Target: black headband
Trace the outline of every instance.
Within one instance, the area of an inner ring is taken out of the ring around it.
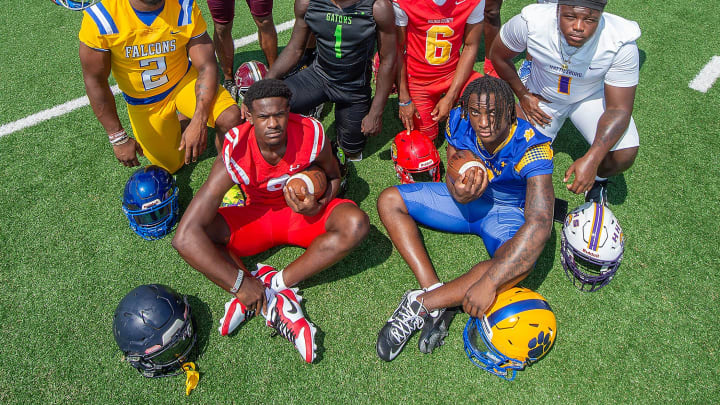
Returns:
[[[596,10],[603,11],[607,3],[607,0],[558,0],[558,5],[567,5],[572,6],[585,7]]]

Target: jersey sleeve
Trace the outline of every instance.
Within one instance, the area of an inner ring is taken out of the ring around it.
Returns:
[[[405,27],[407,26],[409,21],[408,17],[406,13],[395,0],[392,2],[395,19],[395,25],[398,26]]]
[[[91,48],[102,51],[109,51],[110,46],[105,36],[101,34],[99,25],[87,10],[82,13],[84,14],[78,37],[81,42]]]
[[[192,12],[193,28],[191,38],[195,38],[200,36],[204,34],[207,30],[207,25],[196,2],[193,2]]]
[[[481,0],[475,8],[467,19],[466,24],[476,24],[482,22],[484,19],[485,0]]]
[[[624,44],[620,47],[610,67],[605,76],[605,84],[617,87],[629,87],[636,86],[639,81],[639,52],[635,41]]]
[[[550,142],[546,142],[529,147],[519,162],[516,164],[515,169],[520,176],[527,179],[539,175],[548,174],[552,174],[554,165],[553,164],[553,151],[551,147]]]
[[[462,120],[461,115],[461,108],[457,107],[451,111],[448,118],[446,123],[445,134],[446,139],[450,145],[456,148],[460,146],[459,138],[461,138],[458,133],[459,128],[458,127]]]
[[[525,50],[527,46],[528,29],[527,22],[522,17],[522,15],[516,15],[503,25],[500,31],[500,39],[507,48],[514,52],[521,52]]]

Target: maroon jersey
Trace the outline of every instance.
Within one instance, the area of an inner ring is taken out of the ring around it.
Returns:
[[[448,0],[441,6],[436,5],[432,0],[394,0],[408,16],[406,48],[406,62],[408,77],[423,80],[431,80],[455,72],[464,40],[465,26],[468,19],[481,0]]]
[[[325,144],[325,137],[322,125],[316,120],[312,118],[290,113],[287,129],[287,146],[285,156],[275,165],[269,164],[262,155],[257,144],[254,128],[249,121],[231,129],[226,133],[222,151],[222,158],[227,170],[233,181],[241,186],[246,194],[248,204],[261,204],[282,206],[286,205],[282,191],[288,178],[292,175],[304,170],[313,163]]]

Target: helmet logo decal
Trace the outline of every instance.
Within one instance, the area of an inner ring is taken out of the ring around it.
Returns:
[[[418,168],[421,169],[423,169],[432,166],[434,163],[433,159],[428,159],[428,160],[421,162],[418,164]]]
[[[161,202],[159,198],[152,201],[142,204],[142,207],[141,207],[143,210],[160,204]]]

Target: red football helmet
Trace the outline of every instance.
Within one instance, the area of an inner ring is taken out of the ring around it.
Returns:
[[[405,130],[397,134],[391,147],[391,153],[397,175],[403,184],[414,183],[413,174],[427,173],[430,177],[431,181],[440,182],[440,169],[439,171],[440,158],[439,154],[432,141],[427,137],[421,134],[418,130],[414,130],[409,133]]]
[[[243,96],[250,86],[254,83],[262,79],[267,75],[268,69],[262,62],[256,61],[251,61],[242,63],[235,73],[234,79],[240,95]]]

